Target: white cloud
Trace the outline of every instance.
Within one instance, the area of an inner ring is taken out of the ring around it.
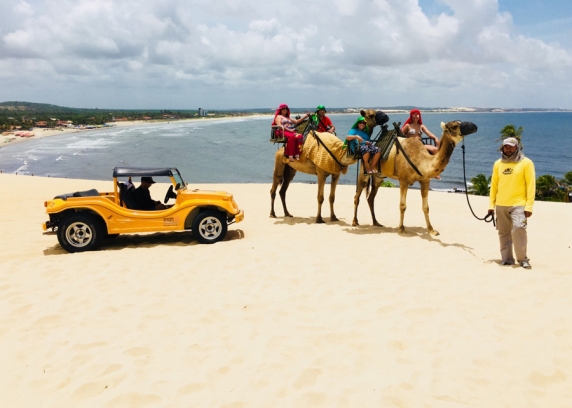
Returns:
[[[22,1],[15,5],[13,9],[15,14],[23,16],[31,16],[35,13],[32,7],[28,2]]]
[[[316,95],[328,94],[330,106],[367,105],[419,105],[508,106],[499,89],[510,95],[509,102],[534,107],[540,98],[527,100],[519,97],[551,89],[557,106],[572,107],[569,81],[563,82],[572,66],[572,51],[561,46],[518,34],[510,14],[499,12],[497,0],[439,0],[445,11],[437,15],[426,16],[416,0],[316,0],[310,3],[297,0],[283,1],[280,5],[262,0],[187,1],[179,0],[78,0],[14,2],[0,21],[19,20],[18,26],[6,25],[0,33],[0,86],[15,100],[29,87],[47,103],[53,90],[79,83],[112,90],[145,86],[139,93],[148,93],[147,106],[165,107],[162,97],[167,86],[187,95],[192,107],[205,97],[199,90],[206,89],[216,108],[257,107],[273,104],[288,94],[312,107]],[[77,106],[110,106],[121,97],[94,101],[83,91],[84,100],[72,99],[66,104]],[[229,100],[240,101],[240,106],[226,105]]]

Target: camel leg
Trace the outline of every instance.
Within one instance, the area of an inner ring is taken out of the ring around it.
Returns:
[[[330,206],[330,212],[331,216],[330,219],[332,222],[337,221],[339,221],[334,212],[335,193],[338,181],[339,181],[340,175],[341,174],[332,174],[331,179],[331,184],[329,200]]]
[[[403,223],[404,219],[404,215],[407,207],[406,203],[406,199],[409,186],[409,185],[404,182],[400,182],[400,221],[398,229],[398,232],[401,233],[405,232],[404,224]]]
[[[424,214],[426,222],[427,228],[430,234],[434,236],[438,236],[440,232],[434,230],[430,222],[429,215],[429,209],[428,196],[430,181],[420,182],[421,187],[422,203],[422,207]]]
[[[282,186],[279,192],[281,199],[283,207],[285,217],[294,217],[287,211],[286,200],[286,193],[290,183],[293,179],[296,173],[296,170],[289,166],[286,166],[284,170],[284,176]]]
[[[277,187],[283,182],[284,176],[285,165],[282,161],[283,155],[283,151],[278,151],[275,156],[275,165],[273,175],[273,181],[272,186],[270,191],[271,197],[271,205],[270,218],[276,218],[275,210],[274,209],[274,205],[276,194]]]
[[[370,210],[372,217],[372,221],[374,226],[383,227],[377,220],[375,214],[374,206],[375,202],[375,198],[379,188],[383,182],[383,178],[379,177],[372,176],[372,184],[370,193],[367,199]]]
[[[327,174],[322,171],[318,170],[317,172],[318,182],[318,194],[317,198],[318,204],[318,210],[316,219],[316,223],[324,223],[324,220],[322,218],[321,213],[321,209],[324,199],[324,188],[327,175]]]
[[[367,177],[363,177],[360,175],[357,181],[356,192],[355,196],[354,197],[354,217],[352,222],[352,226],[359,226],[357,215],[357,213],[360,201],[360,197],[363,190],[366,186],[369,180]]]

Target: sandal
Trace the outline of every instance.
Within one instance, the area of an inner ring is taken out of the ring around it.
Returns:
[[[291,156],[288,157],[289,161],[290,162],[294,162],[294,158]]]
[[[300,158],[299,154],[298,156],[297,154],[295,157],[295,161],[296,159],[298,161]]]

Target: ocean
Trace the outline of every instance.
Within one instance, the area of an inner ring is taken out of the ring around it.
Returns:
[[[189,184],[202,183],[271,183],[275,152],[278,146],[269,142],[270,124],[272,117],[248,117],[237,119],[179,122],[138,125],[131,127],[114,127],[53,136],[0,147],[0,170],[5,173],[84,179],[110,180],[113,167],[177,167]],[[478,132],[467,136],[456,148],[440,180],[432,180],[431,188],[436,190],[458,188],[463,188],[463,151],[461,147],[464,142],[467,180],[480,173],[490,176],[494,161],[499,158],[499,130],[508,124],[524,127],[523,137],[524,153],[535,162],[537,177],[548,173],[559,178],[572,169],[572,138],[568,132],[572,129],[572,112],[528,112],[519,113],[423,113],[423,122],[435,136],[441,137],[440,123],[453,120],[470,121],[478,126]],[[329,115],[337,129],[337,134],[342,140],[358,115],[335,114]],[[353,165],[340,180],[340,184],[355,184],[357,166]],[[298,173],[293,182],[315,182],[317,177]],[[390,122],[405,122],[408,114],[390,114]]]

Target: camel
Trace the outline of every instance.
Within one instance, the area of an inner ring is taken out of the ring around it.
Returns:
[[[447,165],[457,143],[467,135],[477,131],[477,126],[470,122],[451,121],[446,124],[441,123],[443,133],[438,151],[435,155],[429,154],[420,140],[416,138],[399,139],[404,150],[423,176],[420,176],[408,162],[402,153],[398,151],[395,157],[393,166],[382,166],[381,174],[376,175],[360,174],[354,200],[354,213],[353,226],[359,225],[357,215],[360,195],[364,188],[369,185],[369,178],[372,177],[371,192],[366,195],[374,225],[383,227],[376,219],[374,209],[374,203],[377,192],[385,176],[399,181],[400,187],[400,221],[398,229],[400,233],[405,232],[403,221],[406,208],[406,199],[409,186],[418,181],[421,187],[422,205],[428,231],[433,236],[440,235],[430,223],[429,214],[428,193],[431,179],[441,174]],[[372,128],[376,125],[375,116],[377,111],[371,110],[361,111],[361,115],[365,117],[368,127]]]
[[[270,218],[276,218],[274,203],[278,185],[282,184],[279,192],[284,210],[285,217],[292,217],[286,207],[286,192],[297,171],[318,176],[318,209],[315,223],[324,223],[321,213],[321,209],[324,198],[324,187],[326,179],[331,175],[331,183],[329,200],[330,206],[330,218],[331,222],[338,221],[334,211],[335,191],[341,173],[345,174],[348,167],[358,161],[352,157],[348,157],[343,147],[343,142],[336,137],[329,133],[315,132],[318,137],[327,144],[329,149],[336,157],[341,166],[330,156],[322,145],[318,144],[311,131],[306,139],[301,156],[299,161],[290,162],[284,158],[284,149],[280,149],[276,152],[272,186],[270,191],[271,197],[271,207]]]

